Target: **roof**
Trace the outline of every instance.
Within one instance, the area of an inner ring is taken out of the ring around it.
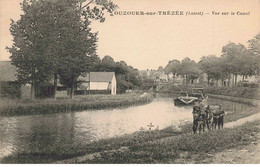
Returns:
[[[11,63],[11,61],[0,61],[0,81],[17,81],[17,79],[16,74],[17,74],[15,66],[14,67]]]
[[[89,78],[92,83],[93,82],[111,82],[113,78],[113,76],[116,74],[113,72],[90,72],[90,77],[89,77],[89,73],[84,77],[79,77],[79,80],[84,80],[89,82]]]

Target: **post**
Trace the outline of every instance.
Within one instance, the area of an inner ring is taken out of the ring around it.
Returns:
[[[35,68],[33,64],[32,71],[32,78],[31,91],[31,100],[34,100],[35,98]]]
[[[73,99],[74,97],[74,83],[72,83],[71,87],[70,98]]]
[[[54,95],[54,99],[56,100],[57,84],[57,74],[54,74],[54,89],[53,87],[54,91],[53,89],[54,93],[53,91]]]

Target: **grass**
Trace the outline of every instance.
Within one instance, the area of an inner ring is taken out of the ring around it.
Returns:
[[[172,84],[167,84],[160,89],[160,91],[165,92],[175,92],[173,93],[180,92],[179,86],[180,87],[182,91],[183,90],[190,92],[191,92],[192,88],[195,87],[204,87],[205,94],[206,93],[218,95],[222,95],[235,97],[253,99],[259,99],[260,101],[260,98],[257,93],[258,93],[258,88],[244,87],[226,87],[208,86],[199,86],[183,85],[179,85],[178,87]]]
[[[133,145],[129,145],[129,150],[122,152],[123,151],[118,151],[112,154],[105,152],[100,155],[102,155],[101,159],[95,159],[85,163],[167,163],[171,162],[174,163],[174,161],[180,158],[180,155],[185,155],[184,159],[188,162],[194,155],[199,154],[202,159],[209,153],[211,154],[222,150],[231,148],[235,147],[239,145],[245,145],[250,143],[256,140],[256,137],[254,136],[255,132],[259,132],[259,129],[257,127],[258,123],[248,123],[240,127],[237,127],[233,129],[222,129],[217,131],[213,131],[199,135],[195,135],[188,133],[174,137],[164,139],[151,142],[145,142],[137,143]]]
[[[83,95],[77,96],[73,99],[56,99],[58,100],[50,99],[37,99],[33,101],[29,100],[13,99],[0,99],[0,115],[3,116],[23,115],[40,114],[53,113],[62,112],[79,111],[93,109],[93,110],[100,109],[109,108],[122,107],[136,105],[144,104],[152,101],[153,97],[150,95],[144,97],[140,97],[139,98],[140,94],[135,93],[116,95]]]
[[[255,106],[255,107],[259,105],[259,100],[246,98],[235,97],[229,96],[219,95],[209,94],[209,98],[210,97],[223,100],[231,101],[241,103],[250,105]]]
[[[216,87],[213,86],[209,87],[205,87],[205,91],[211,94],[222,95],[235,97],[251,99],[260,99],[260,98],[257,93],[259,92],[258,88],[242,87]]]

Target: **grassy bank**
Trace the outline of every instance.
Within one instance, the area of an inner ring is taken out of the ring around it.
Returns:
[[[129,93],[131,94],[113,95],[87,95],[77,96],[73,99],[56,99],[58,100],[50,99],[37,99],[33,101],[29,100],[13,99],[0,99],[0,115],[3,116],[21,115],[38,114],[65,112],[76,111],[102,109],[107,108],[122,107],[134,105],[144,104],[153,101],[153,96],[149,95],[142,97],[137,93]]]
[[[235,97],[242,98],[252,99],[256,99],[260,100],[260,98],[258,94],[258,88],[242,87],[231,87],[233,88],[227,87],[216,87],[210,86],[212,87],[205,87],[205,91],[210,94],[218,95],[222,95]]]
[[[171,127],[161,130],[147,131],[137,132],[132,134],[96,141],[86,145],[78,143],[77,145],[57,145],[51,150],[38,150],[33,152],[25,151],[5,157],[1,162],[4,163],[51,163],[56,161],[69,159],[75,157],[82,156],[86,154],[99,153],[99,158],[95,158],[91,160],[82,161],[82,163],[177,163],[178,159],[183,158],[188,161],[197,156],[197,158],[206,156],[222,150],[232,148],[241,145],[245,145],[255,140],[254,133],[260,131],[257,127],[260,123],[248,123],[240,127],[237,127],[233,129],[224,129],[216,131],[203,133],[202,135],[192,135],[192,123],[181,125],[181,130],[176,130],[175,128]],[[238,120],[239,119],[256,113],[256,110],[247,112],[241,111],[232,112],[225,116],[225,123]],[[126,147],[124,151],[119,149]],[[113,151],[107,151],[109,150],[115,150]]]
[[[243,145],[250,144],[251,142],[256,140],[254,134],[260,130],[257,127],[258,123],[248,123],[245,125],[232,129],[224,129],[216,131],[212,131],[208,133],[204,133],[200,135],[187,134],[179,135],[180,136],[166,138],[159,140],[147,142],[136,143],[132,145],[129,143],[127,151],[116,151],[112,154],[108,152],[101,153],[101,158],[88,161],[81,163],[179,163],[178,160],[183,159],[185,163],[188,163],[195,160],[195,163],[198,163],[210,154],[214,154],[216,152],[235,147],[239,145]]]
[[[211,97],[237,102],[248,104],[256,106],[259,102],[260,98],[260,92],[259,88],[241,87],[225,87],[205,86],[198,86],[182,85],[176,86],[172,84],[166,84],[168,85],[164,85],[159,91],[163,93],[178,94],[182,92],[191,92],[193,87],[204,87],[204,92],[210,94]]]
[[[219,95],[209,94],[209,98],[210,97],[218,99],[231,101],[236,102],[242,103],[250,105],[255,106],[255,107],[259,105],[260,100],[252,99],[245,98],[235,97],[229,96]]]
[[[225,87],[207,86],[198,86],[184,85],[180,85],[176,86],[172,84],[166,84],[168,85],[164,85],[160,90],[160,92],[170,92],[174,93],[185,92],[191,92],[192,88],[195,87],[203,87],[206,93],[217,95],[222,95],[236,97],[252,99],[259,99],[260,101],[260,98],[258,94],[258,88],[244,87]]]

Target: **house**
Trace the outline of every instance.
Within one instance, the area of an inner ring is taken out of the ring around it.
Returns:
[[[160,82],[168,82],[169,79],[167,74],[164,73],[166,72],[158,72],[158,78]]]
[[[113,72],[89,72],[91,73],[87,73],[86,76],[80,76],[78,80],[82,82],[81,87],[80,85],[79,90],[83,90],[93,92],[109,92],[109,94],[115,95],[116,93],[116,80],[115,73]]]
[[[23,85],[18,82],[16,67],[11,64],[11,61],[0,61],[0,96],[3,97],[9,97],[16,98],[29,99],[31,95],[31,85],[29,84]],[[88,73],[86,77],[79,76],[81,77],[78,77],[84,81],[81,87],[80,85],[81,90],[88,90],[95,91],[98,93],[102,93],[107,92],[110,94],[116,94],[116,82],[115,73],[113,72],[90,72],[90,76]],[[57,97],[66,97],[67,95],[67,88],[62,86],[58,81],[58,86],[56,94]],[[39,92],[37,95],[40,97],[40,93],[42,91],[36,91],[36,93]],[[54,81],[50,81],[51,84]],[[45,88],[43,91],[47,92],[46,91]],[[90,78],[90,83],[89,81]]]
[[[14,67],[11,63],[11,61],[0,61],[0,86],[1,92],[0,90],[1,96],[2,97],[23,98],[29,98],[30,96],[30,90],[31,92],[30,86],[26,85],[22,86],[18,81],[16,74],[17,74],[15,66]]]

